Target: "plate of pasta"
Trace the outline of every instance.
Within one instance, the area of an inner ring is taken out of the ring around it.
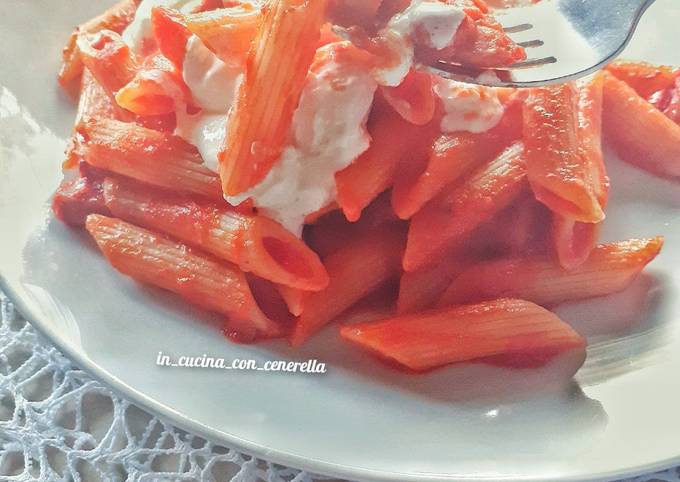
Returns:
[[[507,35],[496,19],[508,8],[533,2],[462,0],[140,0],[60,2],[41,0],[22,5],[0,4],[3,74],[0,86],[0,281],[21,312],[69,357],[127,397],[184,428],[267,460],[327,475],[364,480],[586,480],[618,478],[679,463],[680,387],[680,54],[674,46],[680,7],[672,0],[656,1],[623,57],[590,77],[566,84],[527,89],[476,86],[475,78],[503,79],[503,69],[527,57],[526,50]],[[456,79],[440,77],[423,67],[439,60],[467,66]]]

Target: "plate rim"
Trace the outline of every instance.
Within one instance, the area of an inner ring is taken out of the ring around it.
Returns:
[[[182,413],[173,409],[135,389],[103,368],[57,336],[54,337],[32,305],[37,302],[27,300],[19,294],[10,281],[0,272],[0,287],[20,315],[43,337],[55,346],[62,354],[79,368],[107,387],[115,394],[132,402],[155,416],[165,419],[178,428],[197,435],[217,444],[225,446],[266,461],[318,475],[374,482],[390,482],[394,481],[413,482],[557,482],[602,482],[622,480],[631,477],[654,473],[672,468],[680,465],[680,448],[677,456],[646,464],[622,468],[618,470],[578,475],[541,477],[533,476],[480,476],[472,474],[414,473],[380,471],[356,466],[339,464],[305,457],[243,439],[234,434],[219,430],[201,423]]]

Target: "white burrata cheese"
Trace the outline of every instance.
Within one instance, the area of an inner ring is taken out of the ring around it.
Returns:
[[[386,39],[393,53],[395,62],[388,66],[375,69],[374,75],[379,84],[387,86],[398,86],[403,80],[413,65],[414,57],[414,42],[439,50],[443,49],[451,45],[460,26],[466,15],[460,7],[435,0],[412,0],[409,6],[403,11],[394,16],[380,33],[380,36]]]
[[[193,100],[200,107],[211,112],[227,112],[233,103],[236,92],[243,76],[243,67],[241,63],[228,64],[215,55],[195,34],[188,40],[183,68],[183,79],[191,91]]]
[[[366,129],[366,121],[371,108],[377,85],[370,72],[356,64],[330,59],[317,70],[310,72],[297,109],[293,118],[290,144],[284,150],[280,160],[260,183],[241,195],[226,199],[233,204],[239,204],[249,197],[263,213],[276,220],[292,232],[300,235],[306,216],[323,208],[335,200],[336,196],[335,174],[347,167],[370,146],[370,137]],[[342,79],[341,84],[333,81],[338,79]]]
[[[137,9],[133,20],[127,28],[123,31],[122,38],[135,52],[141,52],[145,40],[152,38],[152,30],[151,15],[154,7],[166,7],[176,9],[186,13],[191,12],[201,4],[201,0],[142,0]]]
[[[484,132],[496,126],[500,121],[504,113],[504,107],[493,88],[459,82],[442,78],[437,78],[434,88],[436,95],[441,99],[444,110],[444,115],[441,122],[441,131],[449,133],[463,131],[478,133]]]
[[[193,115],[177,113],[177,126],[175,131],[175,135],[179,136],[196,147],[204,160],[204,165],[217,173],[219,164],[218,156],[225,142],[227,127],[227,113],[219,113],[203,112]]]
[[[225,141],[228,112],[234,101],[240,83],[243,77],[243,67],[240,63],[232,65],[224,62],[205,46],[198,37],[192,36],[187,43],[187,49],[183,65],[183,78],[191,93],[194,101],[202,110],[194,115],[178,112],[176,134],[180,136],[197,147],[208,167],[216,171],[218,167],[218,155]]]
[[[248,199],[264,214],[278,221],[293,233],[300,234],[306,217],[333,202],[336,197],[335,174],[348,166],[369,147],[370,139],[366,129],[366,122],[377,85],[371,73],[364,67],[330,54],[334,46],[330,44],[322,48],[320,55],[324,55],[323,49],[328,50],[328,59],[309,74],[292,122],[290,140],[278,162],[261,182],[241,195],[226,198],[230,204],[237,205]],[[179,114],[176,134],[198,147],[207,167],[218,170],[218,154],[224,145],[227,130],[228,114],[242,78],[242,66],[225,64],[203,45],[200,39],[192,38],[189,43],[184,63],[184,79],[201,111],[195,115]]]
[[[382,32],[381,36],[389,43],[389,47],[391,54],[390,64],[386,66],[381,66],[374,69],[373,74],[378,84],[384,86],[395,87],[401,84],[413,66],[415,54],[413,44],[410,38],[401,36],[394,32]]]
[[[387,28],[406,37],[416,38],[427,46],[439,50],[446,48],[452,44],[459,27],[466,16],[465,12],[459,7],[436,0],[412,0],[411,4],[402,12],[394,16],[390,21]]]

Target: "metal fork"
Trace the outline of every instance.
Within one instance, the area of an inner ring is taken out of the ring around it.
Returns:
[[[509,9],[497,13],[496,17],[508,35],[527,50],[528,60],[506,67],[496,69],[500,74],[498,83],[490,76],[483,76],[478,79],[466,79],[476,83],[497,86],[530,87],[564,82],[586,76],[609,63],[621,53],[630,41],[642,15],[655,0],[544,0],[540,4]],[[443,76],[459,79],[466,67],[444,62],[422,67]]]

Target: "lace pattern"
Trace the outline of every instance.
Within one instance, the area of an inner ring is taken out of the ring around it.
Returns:
[[[0,481],[79,482],[160,482],[226,482],[312,482],[323,478],[246,456],[232,449],[219,446],[179,429],[120,398],[103,385],[76,367],[37,333],[14,309],[10,301],[0,291]],[[635,482],[680,482],[680,467],[660,473],[631,479]]]

